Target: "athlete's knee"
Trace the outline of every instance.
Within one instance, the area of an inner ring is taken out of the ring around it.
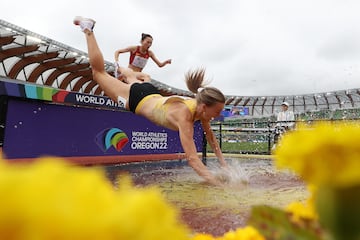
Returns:
[[[93,69],[92,70],[93,79],[96,81],[100,81],[99,80],[103,79],[104,75],[106,74],[105,71],[97,71]]]
[[[143,74],[142,80],[145,82],[149,82],[151,79],[150,75],[148,74]]]

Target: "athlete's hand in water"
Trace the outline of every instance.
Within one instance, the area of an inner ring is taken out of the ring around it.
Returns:
[[[225,184],[229,184],[231,180],[229,175],[227,175],[225,171],[221,171],[223,172],[218,173],[215,175],[215,179],[219,182],[224,185]]]
[[[213,186],[219,187],[223,187],[226,185],[220,181],[215,177],[213,179],[209,179],[203,182],[203,184]]]

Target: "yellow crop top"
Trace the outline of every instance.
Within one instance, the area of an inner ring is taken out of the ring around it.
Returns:
[[[166,121],[166,112],[170,103],[175,102],[182,102],[187,106],[191,113],[194,119],[195,115],[196,109],[196,100],[192,98],[186,98],[178,96],[169,96],[171,97],[166,97],[158,98],[158,99],[155,104],[154,108],[152,112],[154,121],[158,124],[166,127],[168,125]],[[153,94],[145,97],[140,101],[136,108],[135,113],[138,113],[138,109],[140,109],[142,105],[146,102],[146,100],[158,94]]]

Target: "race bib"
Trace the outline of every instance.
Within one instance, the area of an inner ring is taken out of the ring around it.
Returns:
[[[146,64],[148,59],[146,58],[144,58],[140,56],[135,56],[133,61],[132,64],[134,66],[140,68],[144,68]]]

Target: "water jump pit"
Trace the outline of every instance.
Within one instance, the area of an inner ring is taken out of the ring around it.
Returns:
[[[268,159],[255,159],[233,158],[227,160],[230,166],[229,170],[225,172],[217,167],[216,159],[209,159],[207,165],[213,173],[221,177],[228,176],[226,187],[216,187],[205,184],[202,180],[185,161],[165,161],[161,162],[121,164],[108,166],[106,168],[107,176],[116,185],[118,177],[125,174],[130,174],[136,187],[142,187],[152,185],[156,185],[165,196],[168,201],[180,210],[181,220],[194,232],[210,234],[214,236],[220,236],[229,231],[245,226],[250,214],[251,207],[257,205],[265,205],[282,208],[294,201],[304,201],[308,198],[308,194],[305,184],[296,176],[289,172],[279,171],[274,168],[272,160]]]

